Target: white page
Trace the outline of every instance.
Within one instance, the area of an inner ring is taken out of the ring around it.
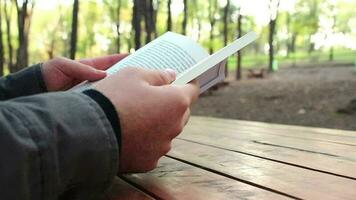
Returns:
[[[109,69],[108,72],[110,74],[116,73],[121,69],[128,66],[141,67],[147,69],[151,69],[164,70],[168,68],[175,70],[178,75],[197,63],[209,55],[202,47],[195,42],[189,38],[182,35],[170,32],[167,33],[158,38],[131,55],[126,58]]]
[[[245,35],[212,55],[205,58],[198,63],[194,66],[190,68],[183,73],[179,75],[175,81],[171,84],[180,85],[184,85],[197,78],[201,85],[201,93],[205,91],[217,83],[224,79],[225,66],[227,58],[233,54],[240,50],[252,42],[257,39],[257,34],[254,32],[250,32]]]
[[[170,32],[167,33],[158,38],[147,45],[143,47],[133,54],[124,59],[109,69],[107,71],[109,75],[116,73],[123,68],[128,66],[145,68],[146,69],[152,69],[163,70],[169,68],[174,69],[177,74],[177,79],[171,84],[180,85],[184,85],[195,79],[198,79],[200,84],[200,92],[202,93],[217,83],[224,80],[225,76],[225,67],[227,58],[252,42],[257,38],[256,33],[250,32],[232,43],[211,56],[198,44],[186,36]],[[71,90],[78,91],[82,91],[89,88],[93,84],[86,82],[75,87]]]
[[[140,49],[134,53],[130,55],[107,70],[109,76],[116,73],[122,69],[129,66],[134,67],[138,67],[147,69],[151,69],[164,70],[168,68],[175,70],[178,76],[189,68],[197,63],[209,55],[202,47],[191,39],[185,36],[170,32],[168,32],[163,35]],[[82,91],[89,88],[93,84],[88,82],[75,87],[74,86],[73,90],[78,91]]]

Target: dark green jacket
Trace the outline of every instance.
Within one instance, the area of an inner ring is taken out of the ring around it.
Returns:
[[[46,93],[46,88],[42,76],[40,66],[35,66],[0,79],[0,199],[4,200],[31,199],[39,200],[60,199],[97,199],[111,183],[117,172],[118,164],[118,146],[113,129],[103,110],[96,102],[85,94],[70,92]]]

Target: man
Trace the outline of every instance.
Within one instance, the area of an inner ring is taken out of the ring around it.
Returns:
[[[87,59],[75,61],[63,58],[57,58],[0,79],[0,199],[95,199],[100,197],[110,185],[116,174],[131,172],[146,172],[155,168],[159,158],[169,152],[171,142],[182,130],[190,115],[189,107],[198,98],[199,90],[197,84],[188,84],[184,86],[174,86],[169,84],[176,78],[173,71],[153,71],[136,68],[127,68],[105,79],[107,73],[103,71],[122,59],[125,55],[114,55],[93,59]],[[66,91],[62,92],[85,80],[95,81],[100,80],[93,89],[82,93]]]

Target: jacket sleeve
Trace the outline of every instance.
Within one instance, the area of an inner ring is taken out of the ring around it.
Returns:
[[[31,67],[26,68],[16,73],[11,74],[7,76],[0,78],[0,101],[25,96],[37,94],[47,92],[46,86],[42,75],[41,68],[41,64],[38,64]]]
[[[117,173],[119,154],[115,134],[104,112],[96,102],[84,94],[79,93],[61,92],[31,96],[0,102],[0,199],[96,199],[92,196],[103,194],[105,189],[110,186],[112,180]]]

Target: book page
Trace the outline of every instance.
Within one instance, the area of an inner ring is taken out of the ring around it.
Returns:
[[[168,68],[174,69],[178,75],[183,72],[203,59],[209,55],[202,47],[189,38],[179,34],[168,32],[126,58],[109,69],[108,72],[110,74],[116,73],[121,69],[128,66],[141,67],[147,69],[151,69],[164,70]]]
[[[151,69],[164,70],[169,68],[174,70],[177,74],[177,76],[185,71],[209,55],[202,47],[191,39],[185,36],[170,32],[168,32],[163,35],[140,49],[134,53],[130,55],[107,70],[109,76],[110,75],[114,74],[126,67],[138,67],[146,69]],[[73,88],[73,90],[78,91],[82,91],[89,88],[92,83],[81,84],[77,87]]]
[[[180,85],[184,85],[197,78],[201,85],[201,93],[208,89],[215,84],[223,79],[225,75],[224,74],[225,70],[224,70],[227,58],[243,48],[252,42],[257,39],[257,34],[253,32],[250,32],[235,41],[212,55],[205,58],[198,63],[194,66],[190,68],[183,73],[179,74],[176,80],[171,84]]]

